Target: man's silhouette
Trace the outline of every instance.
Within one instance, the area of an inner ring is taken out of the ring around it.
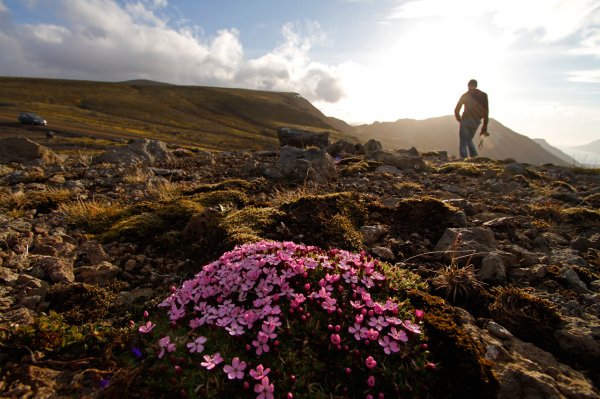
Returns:
[[[473,79],[468,82],[468,91],[461,96],[456,106],[454,111],[456,119],[460,122],[459,139],[460,139],[459,150],[461,158],[474,157],[478,155],[477,149],[473,141],[474,136],[481,121],[483,118],[483,125],[480,135],[488,135],[487,128],[489,111],[487,94],[477,89],[477,81]],[[460,110],[464,105],[464,110],[461,117]]]

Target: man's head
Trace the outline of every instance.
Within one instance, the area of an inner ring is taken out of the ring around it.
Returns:
[[[473,91],[473,90],[477,89],[478,84],[476,80],[475,79],[471,79],[468,83],[468,87],[469,91]]]

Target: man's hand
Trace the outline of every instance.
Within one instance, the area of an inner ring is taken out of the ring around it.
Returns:
[[[483,128],[480,133],[480,136],[484,136],[486,137],[490,135],[490,133],[488,132],[486,128]]]

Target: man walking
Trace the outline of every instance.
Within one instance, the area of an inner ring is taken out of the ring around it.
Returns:
[[[474,157],[478,155],[477,149],[473,141],[474,136],[481,121],[483,118],[483,125],[480,135],[488,136],[487,130],[489,111],[487,94],[477,89],[477,81],[473,79],[468,82],[468,91],[461,96],[454,110],[456,120],[460,122],[459,139],[459,150],[461,158]],[[461,117],[460,110],[464,105],[464,110]]]

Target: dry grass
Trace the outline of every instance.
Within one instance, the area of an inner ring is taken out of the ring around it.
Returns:
[[[158,201],[168,201],[173,200],[181,196],[184,186],[182,183],[178,183],[165,180],[155,182],[151,182],[148,186],[146,192],[149,197]]]
[[[294,201],[302,197],[318,195],[323,194],[322,190],[315,186],[308,184],[304,184],[304,185],[293,189],[287,190],[275,188],[275,191],[271,203],[276,207],[281,205],[285,203],[289,203]]]
[[[96,223],[100,224],[116,218],[124,211],[124,206],[101,199],[100,200],[94,199],[87,201],[79,199],[78,200],[62,204],[59,206],[59,210],[65,213],[70,223],[88,227]]]

